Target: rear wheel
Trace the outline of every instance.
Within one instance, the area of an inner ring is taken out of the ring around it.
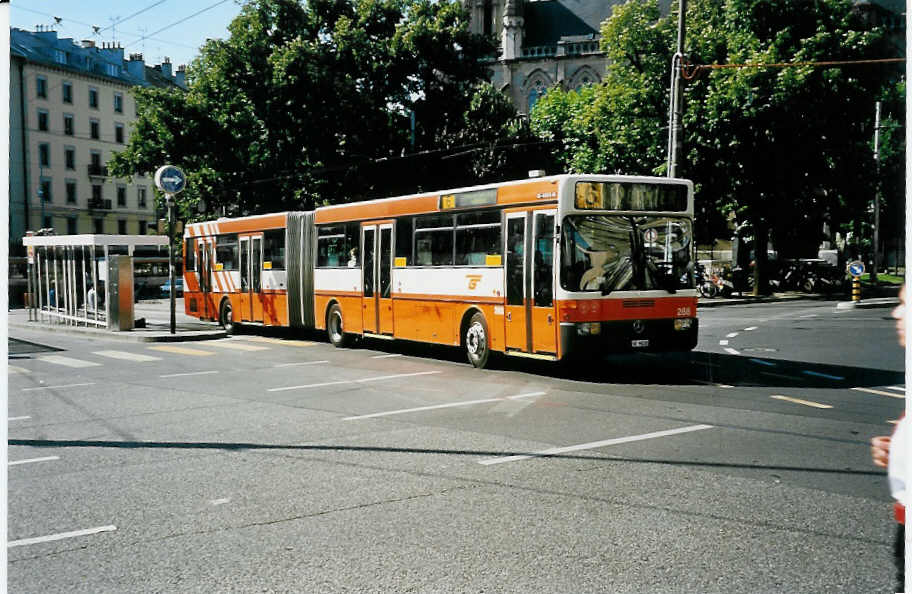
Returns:
[[[484,368],[488,361],[490,354],[487,325],[483,314],[479,313],[475,313],[470,320],[465,333],[464,342],[468,359],[471,364],[477,368]]]
[[[226,299],[223,301],[220,310],[219,322],[229,336],[237,332],[237,324],[234,322],[232,309],[230,301]]]
[[[333,304],[328,313],[326,325],[328,339],[333,346],[341,348],[349,345],[350,341],[349,335],[345,334],[341,307],[337,304]]]

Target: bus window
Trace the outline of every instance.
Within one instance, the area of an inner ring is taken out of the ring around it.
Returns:
[[[400,266],[414,264],[412,257],[412,240],[413,222],[412,217],[404,217],[397,219],[395,227],[395,259],[400,262],[395,265]]]
[[[195,240],[192,238],[188,238],[185,242],[184,252],[185,262],[185,270],[192,271],[196,271],[196,253],[194,248]]]
[[[264,269],[266,266],[266,262],[269,262],[269,269],[276,270],[285,270],[285,229],[277,229],[264,231],[264,238],[263,255]]]
[[[317,267],[356,267],[360,265],[360,257],[358,247],[360,243],[360,225],[356,223],[319,226],[317,230]]]
[[[415,239],[415,264],[419,266],[447,266],[453,264],[453,215],[432,215],[416,218],[414,235]]]
[[[217,237],[216,246],[216,270],[237,270],[238,262],[238,237],[235,233],[228,235],[221,235]]]
[[[501,234],[501,215],[499,211],[487,211],[483,212],[462,214],[457,216],[457,224],[455,232],[455,265],[485,266],[489,256],[500,256],[502,239]]]

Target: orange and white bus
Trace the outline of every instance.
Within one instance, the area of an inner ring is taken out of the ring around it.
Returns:
[[[309,212],[292,212],[195,223],[185,226],[184,265],[185,313],[219,322],[230,331],[238,324],[324,329],[333,345],[344,346],[355,337],[403,339],[464,347],[471,364],[483,368],[492,352],[557,361],[576,353],[691,350],[697,343],[697,295],[694,287],[693,186],[688,180],[610,175],[562,175],[323,207]]]

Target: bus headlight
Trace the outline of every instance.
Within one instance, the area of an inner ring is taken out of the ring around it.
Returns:
[[[674,320],[674,327],[676,331],[689,330],[692,326],[692,318],[681,318]]]
[[[581,323],[577,324],[577,331],[578,335],[596,335],[600,334],[601,328],[601,324],[598,322],[594,322],[590,323]]]

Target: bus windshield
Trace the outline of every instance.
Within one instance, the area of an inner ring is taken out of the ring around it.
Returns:
[[[692,253],[692,224],[688,218],[663,216],[590,214],[565,216],[562,224],[560,281],[563,288],[569,291],[598,291],[606,295],[614,291],[650,290],[659,289],[674,293],[677,289],[694,288]]]

